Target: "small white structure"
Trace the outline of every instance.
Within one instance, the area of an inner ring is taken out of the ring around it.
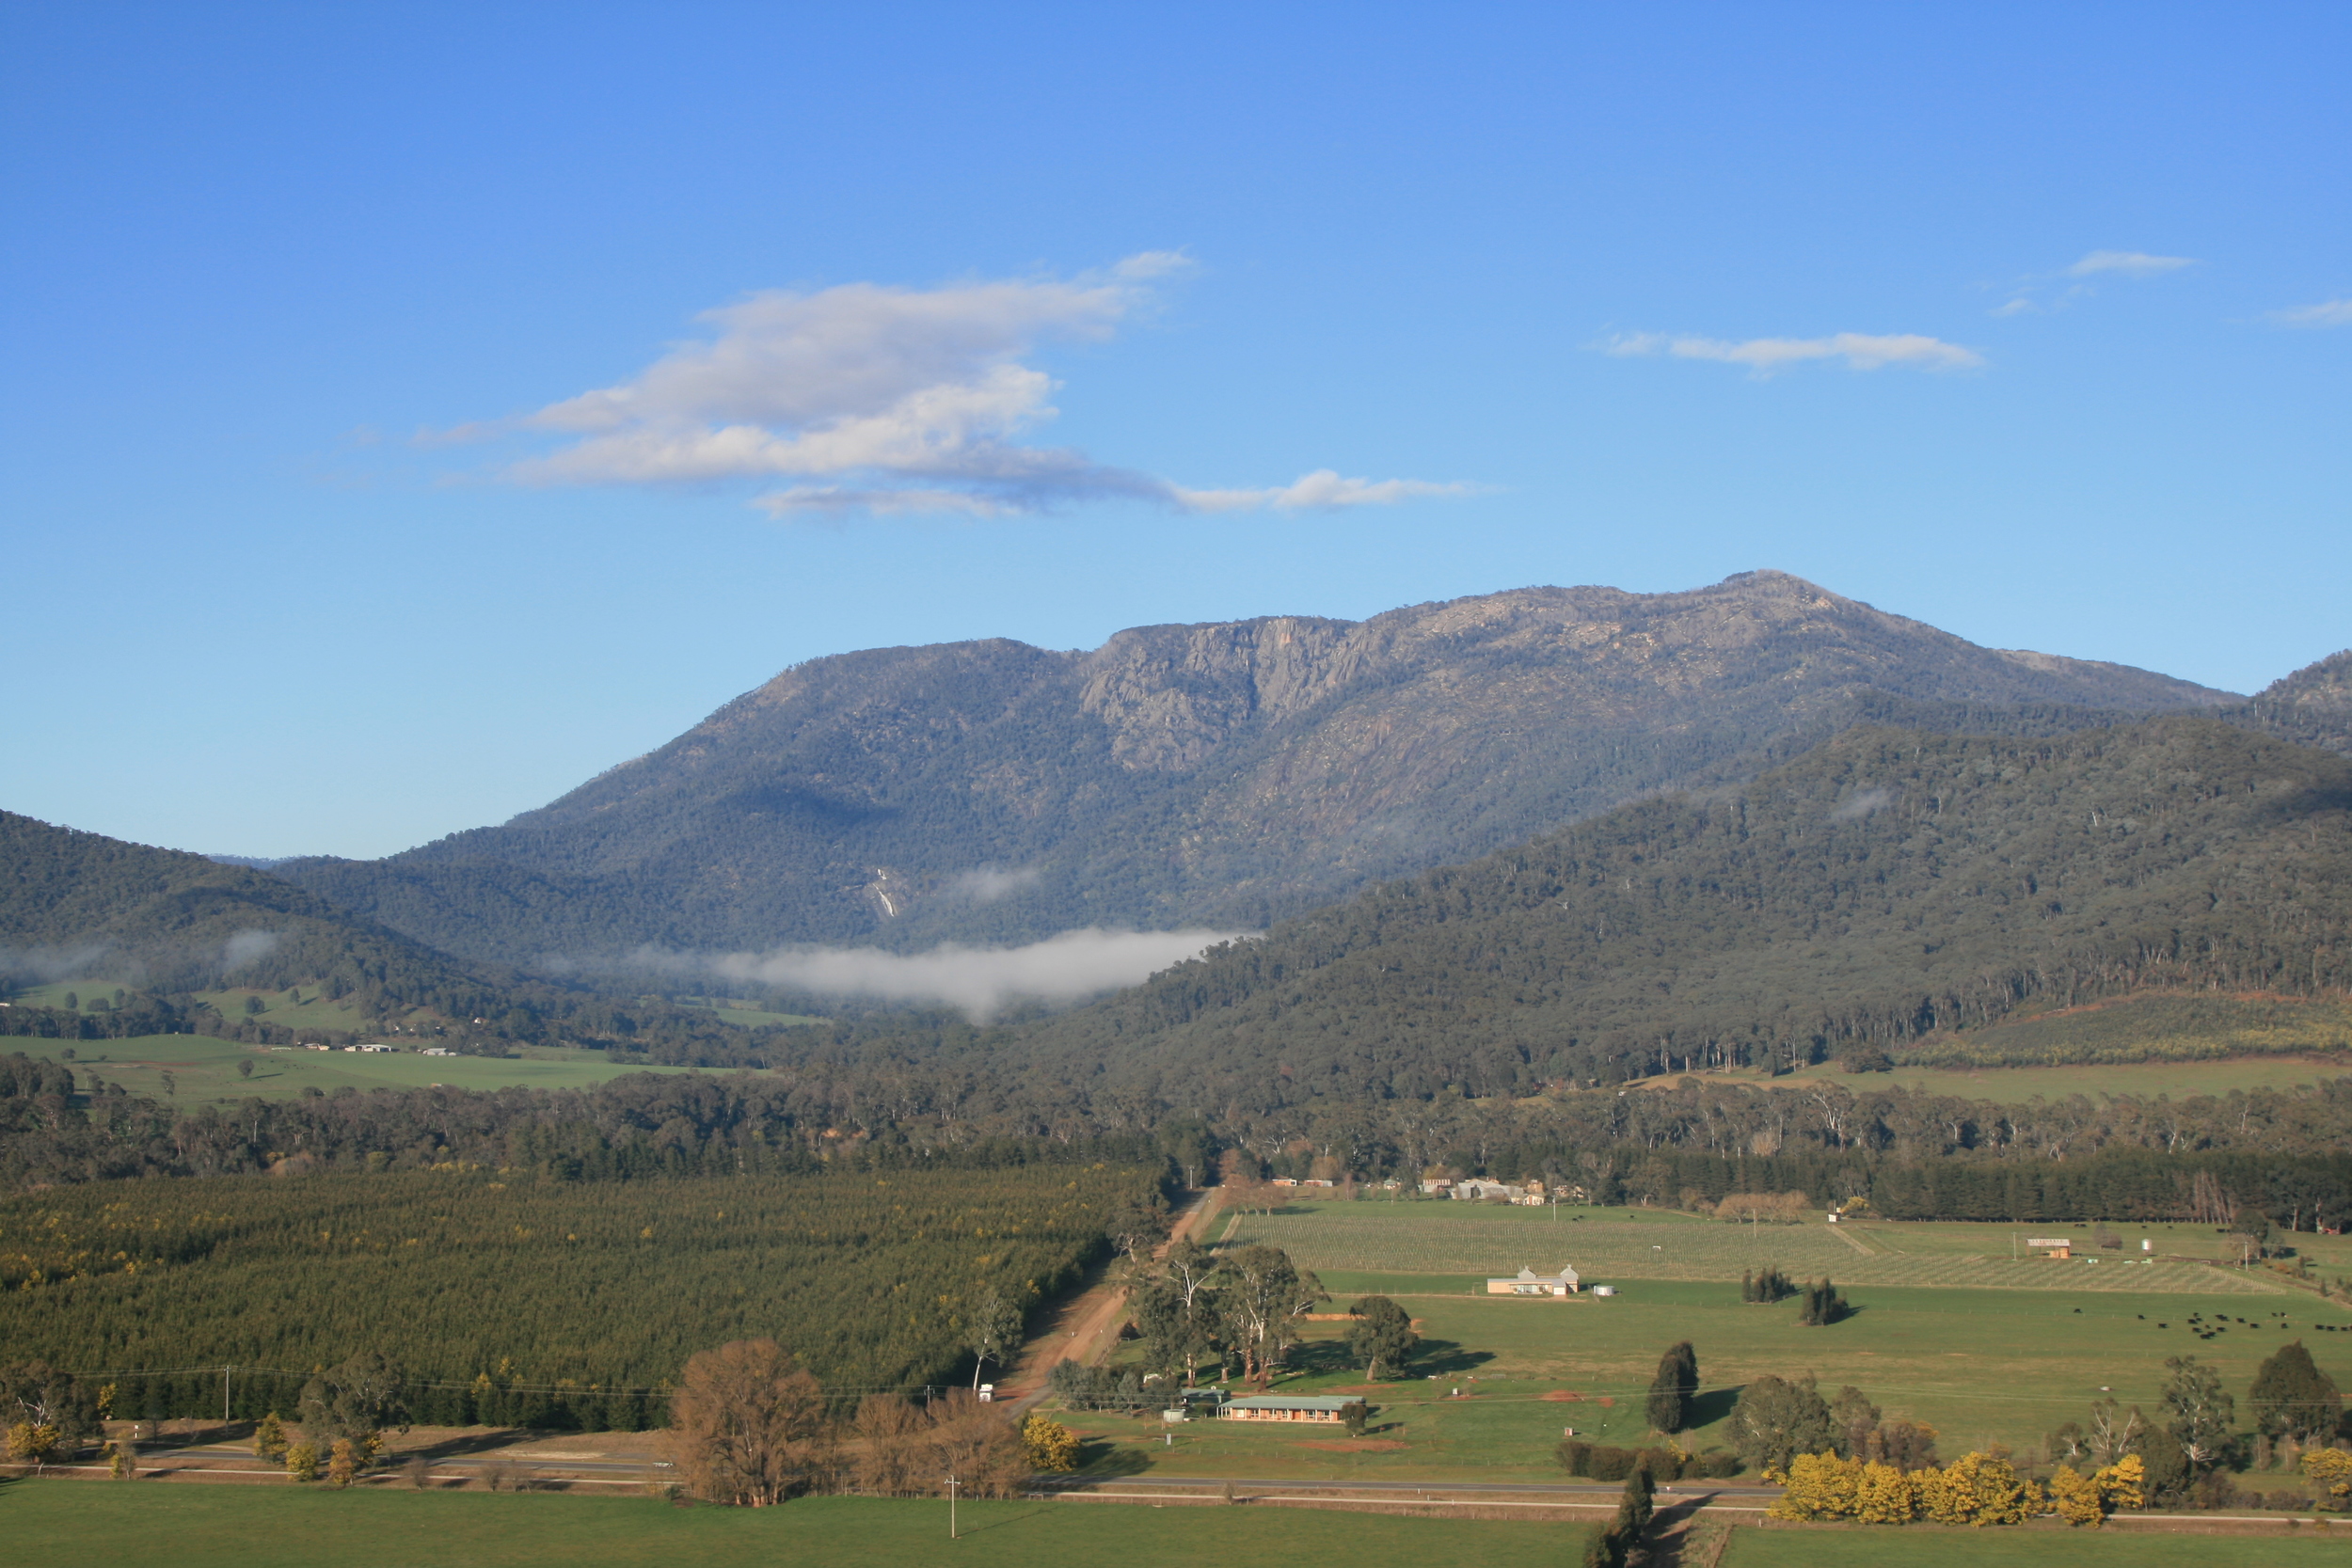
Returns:
[[[1539,1275],[1524,1265],[1516,1276],[1488,1277],[1486,1283],[1488,1294],[1537,1297],[1562,1297],[1581,1291],[1580,1275],[1572,1266],[1565,1266],[1554,1275]]]
[[[1597,1297],[1613,1297],[1617,1292],[1616,1287],[1605,1285],[1597,1285],[1592,1288],[1592,1294]]]

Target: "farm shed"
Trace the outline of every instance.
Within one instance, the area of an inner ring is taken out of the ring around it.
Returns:
[[[1524,1265],[1516,1276],[1489,1277],[1485,1284],[1488,1294],[1528,1296],[1565,1296],[1577,1292],[1581,1288],[1580,1275],[1572,1266],[1565,1266],[1554,1275],[1539,1275]]]
[[[1309,1397],[1249,1396],[1227,1401],[1218,1410],[1221,1417],[1228,1419],[1339,1424],[1344,1420],[1346,1408],[1359,1401],[1335,1396]]]

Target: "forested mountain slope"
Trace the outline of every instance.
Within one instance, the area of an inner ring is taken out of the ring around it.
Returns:
[[[1885,1043],[1997,1018],[2026,997],[2084,998],[2156,986],[2339,994],[2352,983],[2352,763],[2204,718],[2178,717],[2048,739],[2002,739],[1861,729],[1744,786],[1650,800],[1473,863],[1404,879],[1163,974],[1134,991],[1025,1030],[1017,1056],[1040,1077],[1123,1088],[1223,1113],[1325,1098],[1490,1096],[1677,1068],[1808,1059],[1851,1041]]]
[[[791,941],[925,945],[942,939],[1020,941],[1079,926],[1261,925],[1388,877],[1488,851],[1665,786],[1745,775],[1864,718],[1932,728],[2049,734],[2157,709],[2227,704],[2227,694],[2122,666],[1990,649],[1766,571],[1689,593],[1640,595],[1605,588],[1530,589],[1400,610],[1359,624],[1301,617],[1125,630],[1093,652],[1057,653],[1002,641],[867,651],[802,664],[726,706],[666,747],[606,773],[545,808],[379,862],[298,861],[276,869],[340,903],[454,954],[518,962],[610,955],[647,943],[684,948],[762,948]]]
[[[51,978],[102,980],[141,992],[121,1008],[99,1001],[100,1013],[15,1005],[0,1017],[0,1035],[112,1037],[144,1034],[202,1032],[258,1041],[284,1041],[291,1033],[263,1020],[222,1019],[190,993],[220,988],[275,990],[297,985],[347,1005],[367,1029],[396,1022],[461,1049],[501,1053],[516,1043],[580,1043],[697,1059],[697,1053],[737,1047],[757,1033],[725,1024],[714,1014],[649,998],[616,999],[585,994],[491,966],[472,967],[337,909],[308,890],[265,874],[194,854],[136,845],[0,811],[0,1001],[12,985]]]
[[[2224,717],[2295,742],[2352,756],[2352,650],[2344,650],[2286,676],[2254,697],[2241,708],[2220,710]]]
[[[381,989],[388,979],[405,993],[475,988],[453,963],[405,937],[354,919],[314,894],[262,872],[217,863],[204,856],[134,844],[0,811],[0,978],[101,976],[165,992],[187,992],[223,983],[273,987],[297,982],[340,986],[337,995]]]

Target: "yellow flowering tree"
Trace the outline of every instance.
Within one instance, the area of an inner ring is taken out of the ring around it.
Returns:
[[[1855,1486],[1855,1518],[1866,1524],[1896,1525],[1909,1523],[1917,1515],[1919,1505],[1918,1488],[1913,1476],[1894,1465],[1872,1461],[1862,1465]]]
[[[2352,1503],[2352,1453],[2340,1449],[2309,1449],[2302,1458],[2302,1467],[2308,1479],[2320,1494],[2323,1506],[2341,1511]]]
[[[1772,1517],[1794,1521],[1850,1519],[1856,1515],[1856,1496],[1862,1466],[1827,1449],[1816,1454],[1792,1455],[1786,1476],[1783,1494],[1768,1511]]]
[[[43,1465],[61,1442],[61,1429],[54,1423],[19,1422],[8,1430],[7,1441],[8,1456],[11,1461]]]
[[[2122,1510],[2140,1510],[2146,1507],[2145,1490],[2146,1475],[2144,1464],[2138,1455],[2127,1455],[2117,1462],[2095,1472],[2090,1479],[2098,1487],[2105,1511],[2110,1513]]]
[[[2051,1478],[2048,1490],[2058,1515],[2073,1527],[2097,1528],[2103,1525],[2106,1513],[2098,1484],[2092,1478],[2082,1475],[2068,1465],[2060,1465]]]
[[[1925,1471],[1916,1478],[1922,1513],[1932,1522],[1977,1527],[2020,1524],[2042,1509],[2043,1494],[2039,1484],[2020,1478],[2009,1463],[1999,1456],[1972,1451],[1940,1471]]]
[[[1054,1473],[1065,1473],[1076,1469],[1079,1445],[1077,1437],[1065,1426],[1041,1414],[1033,1413],[1025,1419],[1021,1431],[1022,1441],[1029,1464],[1034,1470]]]

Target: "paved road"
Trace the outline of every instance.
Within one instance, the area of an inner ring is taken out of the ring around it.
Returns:
[[[1310,1478],[1129,1476],[1074,1479],[1065,1476],[1043,1475],[1031,1478],[1038,1488],[1072,1492],[1130,1486],[1270,1488],[1312,1491],[1380,1492],[1421,1495],[1454,1493],[1565,1495],[1597,1495],[1614,1499],[1624,1490],[1619,1483],[1448,1481],[1340,1480]],[[1777,1497],[1782,1489],[1770,1486],[1703,1486],[1669,1483],[1657,1487],[1657,1496],[1677,1499],[1726,1497]]]

